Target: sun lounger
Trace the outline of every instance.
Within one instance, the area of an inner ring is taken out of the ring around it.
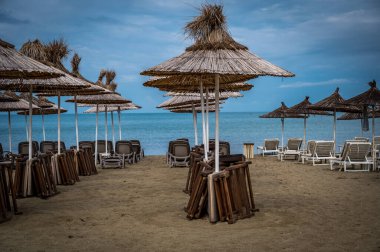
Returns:
[[[310,140],[307,142],[307,146],[305,151],[303,152],[301,152],[301,156],[300,157],[302,161],[303,164],[305,162],[303,161],[307,158],[308,158],[312,156],[312,150],[314,149],[315,141],[316,140]]]
[[[310,156],[308,155],[301,155],[302,161],[303,164],[306,161],[312,161],[314,167],[316,164],[316,162],[321,162],[322,165],[324,160],[325,161],[335,159],[333,155],[334,145],[334,141],[314,141],[314,143],[311,143],[310,150]]]
[[[55,142],[53,141],[41,141],[40,144],[40,153],[52,153],[54,152],[56,148],[55,146]]]
[[[66,150],[66,146],[64,142],[62,141],[60,141],[60,146],[61,152],[66,152],[67,148]],[[55,151],[58,152],[58,141],[53,142],[55,143]]]
[[[95,150],[95,142],[91,141],[80,141],[79,144],[79,148],[82,149],[90,149],[92,154],[94,154]]]
[[[330,160],[330,169],[333,170],[333,164],[343,165],[344,172],[353,171],[368,171],[371,164],[373,167],[373,160],[367,157],[371,150],[371,144],[363,142],[349,142],[347,141],[344,146],[341,156],[337,158]],[[364,165],[364,169],[347,169],[347,166],[354,166],[356,165]]]
[[[125,167],[125,162],[127,162],[130,164],[136,163],[135,162],[135,152],[134,154],[132,143],[129,141],[117,141],[115,145],[115,156],[117,156],[121,158],[122,162],[122,166]]]
[[[106,156],[106,141],[104,140],[98,140],[97,143],[98,148],[97,146],[98,159],[101,164],[102,162],[102,158]],[[112,141],[107,141],[107,152],[109,157],[112,154],[113,150],[112,145]]]
[[[170,167],[177,166],[184,166],[188,167],[189,166],[190,156],[190,146],[188,142],[186,141],[173,141],[171,144],[170,148],[170,152],[168,153],[169,163]]]
[[[278,153],[278,156],[282,162],[286,157],[290,156],[293,156],[296,160],[301,154],[301,150],[300,150],[302,143],[302,138],[289,138],[288,140],[287,147],[286,145],[282,151]]]
[[[365,142],[369,142],[369,138],[363,137],[355,137],[354,140],[365,141]]]
[[[279,147],[279,139],[266,139],[264,140],[264,144],[263,146],[259,146],[258,145],[257,150],[261,150],[261,153],[264,157],[265,154],[269,154],[276,155],[279,153],[278,145]]]
[[[1,142],[0,144],[0,161],[8,160],[10,158],[8,158],[9,156],[8,155],[12,153],[8,151],[4,151]]]
[[[18,146],[18,151],[19,155],[24,156],[28,156],[29,154],[29,142],[25,141],[26,142],[20,142]],[[39,145],[37,141],[32,141],[32,156],[35,157],[38,155],[39,148],[38,145]]]
[[[131,142],[133,149],[133,150],[135,154],[135,160],[136,162],[141,160],[144,156],[144,149],[143,149],[139,140],[128,140]]]

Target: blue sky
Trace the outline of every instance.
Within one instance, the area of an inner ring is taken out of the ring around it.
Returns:
[[[223,107],[223,111],[269,111],[278,107],[283,100],[290,107],[303,100],[306,95],[310,96],[311,102],[315,102],[329,95],[339,86],[343,97],[347,99],[368,89],[367,83],[374,78],[380,83],[380,0],[326,0],[250,1],[226,0],[208,3],[223,3],[230,32],[235,39],[263,58],[296,74],[294,78],[261,77],[248,82],[255,85],[254,89],[245,93],[243,98],[229,100]],[[115,81],[119,84],[118,91],[144,108],[138,112],[163,112],[154,107],[166,99],[160,91],[142,86],[147,77],[138,75],[143,70],[182,53],[193,42],[185,38],[183,31],[184,24],[200,13],[197,8],[205,1],[172,0],[100,1],[52,0],[48,1],[36,0],[23,1],[19,0],[0,0],[0,24],[1,38],[14,44],[18,48],[29,39],[38,38],[44,42],[48,42],[54,39],[64,38],[73,52],[77,52],[82,58],[81,73],[90,80],[96,81],[100,69],[114,69],[117,74]],[[72,109],[72,104],[62,104],[66,108]],[[67,60],[66,65],[70,68]]]

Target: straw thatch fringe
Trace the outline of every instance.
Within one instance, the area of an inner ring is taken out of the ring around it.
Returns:
[[[60,76],[63,74],[61,71],[45,65],[37,61],[23,55],[15,50],[13,45],[4,41],[0,39],[0,79],[7,78],[16,79],[20,78],[27,79],[31,78],[36,79],[52,78]],[[0,84],[0,89],[9,89],[18,90],[20,87],[20,80],[17,85],[6,85]]]
[[[45,45],[45,50],[47,57],[48,61],[52,63],[58,68],[63,71],[67,72],[66,68],[63,65],[61,61],[67,57],[70,51],[66,42],[65,42],[62,38],[58,40],[54,40]]]
[[[12,97],[7,95],[3,92],[0,92],[0,102],[14,102],[20,100],[19,98]]]
[[[46,62],[47,60],[47,55],[45,50],[45,46],[37,39],[36,39],[33,41],[28,40],[26,43],[24,43],[20,49],[20,52],[25,55],[36,60],[40,62]]]
[[[191,104],[189,105],[196,104],[200,104],[201,100],[200,101],[200,96],[197,97],[193,96],[175,96],[171,98],[158,105],[157,108],[162,108],[178,106],[186,105]],[[222,100],[228,99],[228,96],[220,96],[219,99]],[[215,98],[210,98],[209,100],[210,102],[214,102]]]
[[[287,113],[302,114],[309,115],[307,114],[322,115],[332,115],[326,112],[310,109],[310,108],[312,105],[310,101],[309,100],[309,96],[306,96],[304,100],[301,102],[293,106],[287,110]]]
[[[71,63],[72,71],[73,74],[77,76],[80,76],[79,67],[81,61],[81,57],[76,53],[74,53],[74,54],[70,63]]]
[[[374,80],[368,83],[370,87],[370,89],[363,93],[351,98],[347,100],[346,99],[346,104],[350,104],[358,106],[380,106],[380,92],[376,85],[376,81]]]
[[[114,112],[119,110],[120,108],[120,111],[129,110],[134,110],[141,109],[141,106],[139,106],[133,103],[129,103],[127,104],[118,104],[122,106],[111,105],[107,105],[107,111],[110,112]],[[96,107],[92,107],[83,112],[85,113],[96,113]],[[101,105],[98,109],[98,112],[105,112],[105,105]]]
[[[304,115],[303,115],[288,113],[287,112],[289,109],[285,104],[284,102],[281,102],[281,106],[273,111],[266,114],[260,116],[260,118],[304,118]]]

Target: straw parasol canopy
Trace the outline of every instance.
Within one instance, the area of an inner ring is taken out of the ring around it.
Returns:
[[[29,108],[29,103],[25,100],[18,97],[15,93],[8,91],[9,92],[2,93],[1,96],[5,96],[5,100],[4,100],[0,98],[0,111],[4,112],[17,111],[24,110],[28,110]],[[32,105],[32,108],[35,109],[39,109],[39,107],[35,105]],[[11,99],[14,101],[9,101],[9,99]]]
[[[47,115],[58,114],[58,107],[56,104],[52,104],[52,107],[46,108],[37,108],[33,109],[32,114],[35,115]],[[23,115],[29,115],[29,112],[27,111],[21,111],[16,114]],[[60,109],[60,113],[66,113],[67,111],[67,110],[61,107]]]
[[[193,111],[192,107],[178,107],[176,108],[170,109],[170,112],[179,113],[193,113]],[[199,106],[198,106],[194,108],[196,113],[200,113],[202,112],[202,108]],[[209,112],[215,112],[215,105],[210,105],[209,108]]]
[[[37,98],[36,97],[32,97],[32,103],[40,108],[48,108],[53,107],[54,103],[41,96]],[[24,93],[20,93],[20,97],[26,100],[30,98],[29,97],[28,94]]]
[[[130,103],[126,104],[118,104],[121,106],[113,105],[108,105],[107,108],[107,112],[112,112],[128,110],[134,110],[141,109],[141,106],[137,105],[133,103]],[[92,107],[83,112],[85,113],[96,113],[96,107]],[[105,112],[105,105],[101,105],[98,109],[98,112]]]
[[[155,87],[162,91],[175,91],[179,92],[188,91],[199,92],[199,84],[200,80],[198,76],[186,75],[184,76],[167,76],[163,77],[157,76],[152,77],[146,82],[143,85],[147,87]],[[242,82],[236,82],[237,80],[232,78],[228,76],[220,76],[220,81],[223,85],[220,87],[220,91],[249,91],[254,85]],[[202,78],[202,82],[204,86],[208,87],[210,91],[214,91],[214,78],[207,77],[209,78]],[[245,78],[242,79],[246,80]]]
[[[201,102],[200,97],[188,96],[174,96],[157,106],[157,108],[166,108],[175,106],[190,105],[190,106],[193,104],[200,104]],[[228,98],[227,96],[224,96],[220,98],[220,100],[224,100]],[[210,101],[213,102],[215,101],[215,98],[210,98]]]
[[[290,109],[284,104],[286,103],[282,102],[281,101],[281,106],[273,111],[266,114],[260,116],[260,118],[280,118],[281,120],[282,128],[281,126],[282,132],[282,141],[281,143],[283,147],[284,145],[284,119],[287,118],[304,118],[305,116],[305,115],[290,113],[286,112]]]
[[[183,96],[196,97],[200,98],[200,96],[201,96],[199,92],[169,92],[164,95],[165,96]],[[233,98],[242,97],[243,95],[239,92],[226,91],[224,92],[220,92],[219,95],[220,97],[224,97]],[[211,98],[211,99],[215,97],[215,94],[213,93],[209,93],[209,98]]]
[[[320,101],[309,106],[310,109],[315,110],[325,111],[348,112],[358,112],[359,108],[346,104],[346,102],[339,93],[339,88],[336,88],[335,92],[328,97]]]
[[[3,92],[0,92],[0,102],[14,102],[20,100],[19,98],[15,98],[7,95]]]
[[[354,105],[359,106],[380,106],[380,90],[377,88],[375,79],[372,81],[368,83],[370,87],[367,91],[363,93],[351,98],[347,100],[346,99],[346,104]]]
[[[363,119],[366,117],[362,114],[364,113],[344,113],[344,114],[337,118],[337,120],[354,120]],[[373,116],[373,111],[369,111],[371,112],[368,112],[368,117],[372,117],[374,116],[376,118],[380,118],[380,111],[375,111],[375,113]]]
[[[62,75],[62,73],[56,69],[53,68],[40,63],[35,60],[29,58],[16,51],[14,45],[11,44],[0,39],[0,78],[13,79],[30,79],[28,78],[39,79],[54,78]],[[4,85],[0,85],[0,88],[4,88]]]

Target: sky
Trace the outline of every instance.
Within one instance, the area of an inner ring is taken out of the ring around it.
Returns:
[[[114,69],[117,75],[115,81],[118,85],[117,91],[143,108],[137,112],[164,112],[154,107],[167,99],[162,91],[142,86],[149,78],[138,74],[144,70],[161,63],[184,52],[185,48],[194,43],[184,35],[183,26],[199,14],[199,7],[205,3],[223,4],[229,30],[235,40],[247,46],[251,52],[295,74],[294,78],[262,77],[249,81],[255,87],[250,91],[244,93],[244,98],[230,99],[222,106],[224,112],[243,111],[263,112],[272,110],[280,106],[281,100],[290,106],[302,101],[306,96],[310,96],[310,101],[314,103],[330,95],[338,86],[342,96],[347,99],[367,90],[369,81],[374,79],[380,82],[380,0],[290,0],[284,1],[265,0],[226,0],[222,1],[174,0],[131,0],[127,1],[109,0],[105,1],[49,0],[0,0],[0,38],[15,45],[18,50],[24,42],[38,38],[43,42],[63,38],[69,46],[71,53],[65,61],[66,68],[70,69],[69,61],[75,51],[83,58],[80,67],[81,75],[95,82],[101,69]],[[62,106],[73,112],[73,104],[63,103]]]

